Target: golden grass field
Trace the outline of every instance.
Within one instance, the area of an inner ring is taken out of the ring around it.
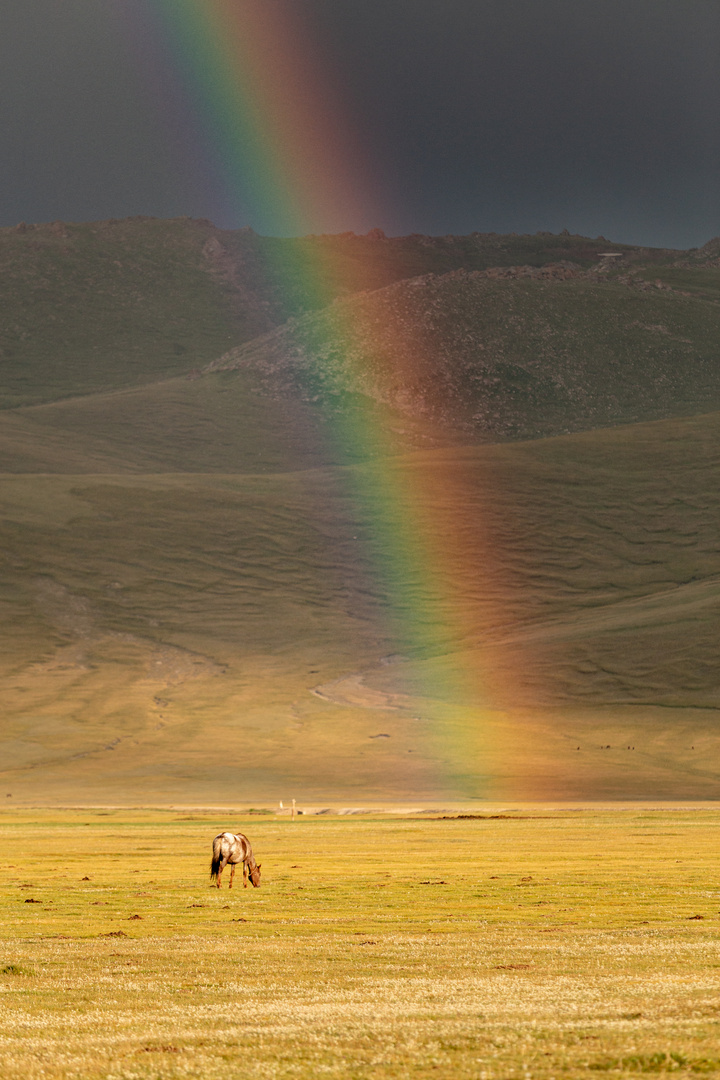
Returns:
[[[691,1076],[720,1073],[720,894],[717,840],[720,812],[711,806],[624,806],[587,808],[505,807],[499,804],[478,818],[444,820],[445,812],[290,817],[214,810],[6,810],[0,816],[2,935],[0,947],[0,1075],[6,1080],[153,1080],[163,1078],[436,1078],[442,1080],[661,1075]],[[211,837],[225,827],[248,833],[264,875],[260,889],[211,888],[208,873]]]

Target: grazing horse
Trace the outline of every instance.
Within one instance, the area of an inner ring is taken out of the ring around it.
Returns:
[[[224,831],[213,839],[213,853],[210,870],[211,879],[217,881],[217,889],[221,888],[221,876],[226,864],[232,864],[229,888],[232,888],[236,865],[242,862],[243,872],[243,884],[246,889],[248,873],[252,884],[255,888],[260,885],[260,865],[256,864],[249,840],[242,834],[232,834]]]

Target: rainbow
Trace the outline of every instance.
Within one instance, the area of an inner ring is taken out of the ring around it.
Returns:
[[[148,0],[190,91],[190,99],[239,211],[251,216],[258,230],[281,236],[302,236],[323,223],[322,232],[342,232],[349,208],[357,203],[357,192],[364,189],[364,163],[346,136],[347,120],[335,103],[338,97],[319,75],[323,68],[306,38],[294,4],[276,0]]]
[[[147,0],[146,18],[150,17],[163,48],[171,57],[237,211],[261,231],[278,236],[299,236],[314,231],[343,232],[351,209],[365,210],[371,185],[368,165],[347,132],[351,129],[332,78],[304,32],[296,4],[282,0]],[[498,621],[502,597],[488,598],[482,577],[492,558],[478,498],[478,460],[471,454],[437,452],[400,458],[376,456],[388,436],[370,402],[351,419],[334,419],[334,438],[363,452],[375,451],[375,464],[347,471],[355,502],[370,532],[373,564],[390,604],[390,621],[398,652],[426,658],[445,649],[456,658],[449,665],[434,664],[423,689],[427,696],[474,710],[480,727],[484,709],[506,705],[497,678],[502,665],[488,648],[477,649],[483,631]],[[357,333],[351,303],[345,306],[344,334],[350,343]],[[320,268],[309,261],[301,270],[320,291]],[[468,566],[474,567],[478,588],[468,591]],[[418,355],[429,347],[419,334],[413,346]],[[469,518],[467,505],[476,507]]]

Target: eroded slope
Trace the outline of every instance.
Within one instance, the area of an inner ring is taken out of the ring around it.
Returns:
[[[720,696],[717,655],[720,566],[716,543],[720,428],[716,415],[514,445],[425,451],[367,465],[271,475],[4,477],[0,486],[5,590],[2,609],[3,781],[15,797],[70,797],[71,792],[142,801],[229,798],[240,789],[256,798],[282,784],[319,796],[354,792],[384,797],[486,790],[508,795],[520,784],[550,795],[684,797],[707,795],[719,776],[716,719]],[[443,590],[407,563],[382,559],[392,536],[375,534],[354,503],[358,469],[372,485],[396,469],[408,485],[438,474],[427,508],[429,526],[455,538],[438,567]],[[381,662],[397,645],[397,596],[426,621],[394,663]],[[618,739],[638,747],[635,759],[615,760]],[[472,670],[479,674],[472,697],[462,691]]]

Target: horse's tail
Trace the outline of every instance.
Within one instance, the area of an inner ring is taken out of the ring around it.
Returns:
[[[217,879],[222,859],[221,845],[216,841],[213,842],[213,854],[210,867],[210,874],[211,880],[215,881]]]

